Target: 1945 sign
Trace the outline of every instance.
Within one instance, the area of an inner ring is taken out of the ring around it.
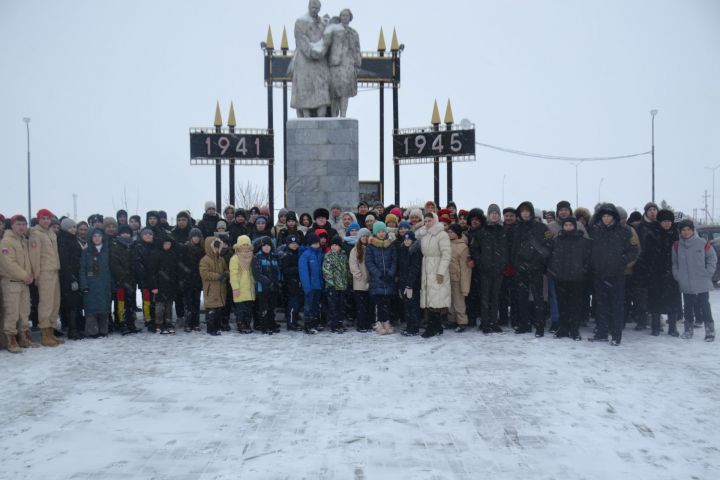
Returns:
[[[393,154],[395,159],[426,158],[455,156],[473,156],[475,152],[475,133],[474,129],[436,131],[427,129],[415,129],[413,130],[401,130],[393,135]]]
[[[272,133],[266,130],[233,132],[212,133],[197,129],[190,132],[191,159],[274,159],[274,137]]]

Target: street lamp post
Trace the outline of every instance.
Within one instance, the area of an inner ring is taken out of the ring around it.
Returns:
[[[604,177],[602,177],[599,182],[598,189],[598,203],[602,202],[601,201],[601,188],[604,181]]]
[[[576,167],[575,168],[576,198],[575,204],[576,208],[579,207],[579,186],[578,177],[579,179],[578,171],[578,167],[582,164],[584,160],[581,160],[572,164]]]
[[[23,120],[26,125],[27,137],[27,170],[28,192],[28,215],[27,219],[29,223],[32,217],[31,210],[32,212],[31,203],[31,177],[30,144],[30,134],[29,129],[30,117],[24,117]]]
[[[707,167],[706,165],[705,169],[711,170],[713,175],[713,179],[712,202],[712,216],[711,220],[713,223],[716,222],[715,217],[715,191],[716,193],[715,186],[716,185],[715,178],[715,173],[718,168],[720,168],[720,164],[717,165],[713,167]]]
[[[501,200],[502,204],[501,208],[505,208],[505,183],[506,175],[504,174],[502,179],[501,196]]]
[[[652,202],[655,203],[655,156],[654,133],[654,121],[656,114],[657,116],[658,110],[653,108],[650,112],[651,116],[651,146],[652,168]]]

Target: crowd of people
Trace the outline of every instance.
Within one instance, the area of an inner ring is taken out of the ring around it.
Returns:
[[[667,334],[679,337],[678,323],[684,319],[683,339],[691,339],[695,328],[705,325],[705,341],[714,341],[714,327],[709,300],[717,258],[711,245],[696,234],[692,220],[675,221],[674,213],[651,202],[631,215],[610,203],[598,204],[593,212],[561,200],[554,210],[542,211],[526,201],[516,207],[458,210],[453,201],[441,210],[431,200],[422,207],[405,208],[360,202],[356,212],[345,211],[338,205],[316,209],[312,215],[280,209],[276,224],[266,208],[242,209],[229,205],[219,215],[214,202],[206,202],[203,217],[196,221],[187,210],[179,212],[172,227],[164,211],[149,211],[144,220],[121,209],[113,218],[96,214],[79,223],[42,208],[30,222],[24,216],[0,217],[0,300],[5,347],[14,354],[36,346],[30,328],[40,330],[40,345],[53,347],[64,343],[63,336],[73,340],[136,333],[139,313],[148,332],[174,334],[176,324],[188,332],[200,331],[202,304],[208,335],[231,330],[232,318],[239,333],[280,333],[277,314],[283,312],[287,331],[344,333],[351,326],[361,333],[391,334],[400,327],[402,335],[432,337],[451,327],[459,334],[474,326],[486,334],[499,334],[509,327],[516,333],[544,337],[547,328],[555,337],[581,340],[580,328],[595,320],[591,341],[620,345],[626,323],[657,336],[663,331],[661,315],[667,315]]]

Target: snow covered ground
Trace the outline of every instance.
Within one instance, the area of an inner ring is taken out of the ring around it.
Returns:
[[[291,332],[272,336],[228,334],[215,338],[199,333],[164,336],[147,334],[68,343],[63,347],[37,349],[18,355],[1,352],[0,402],[4,419],[0,437],[0,477],[11,479],[354,479],[720,479],[720,342],[705,343],[701,329],[691,341],[636,333],[629,328],[620,347],[522,335],[484,336],[476,332],[452,333],[428,340],[350,332],[342,336],[325,333],[314,336]],[[720,312],[720,292],[713,292],[714,312]]]

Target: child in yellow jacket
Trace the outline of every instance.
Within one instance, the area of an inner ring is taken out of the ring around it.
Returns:
[[[251,239],[246,235],[242,235],[238,239],[234,247],[235,253],[231,259],[229,268],[230,272],[230,284],[232,289],[234,308],[237,324],[238,331],[244,334],[248,334],[253,332],[250,324],[252,319],[255,296],[255,282],[252,269],[253,256],[253,249]]]

